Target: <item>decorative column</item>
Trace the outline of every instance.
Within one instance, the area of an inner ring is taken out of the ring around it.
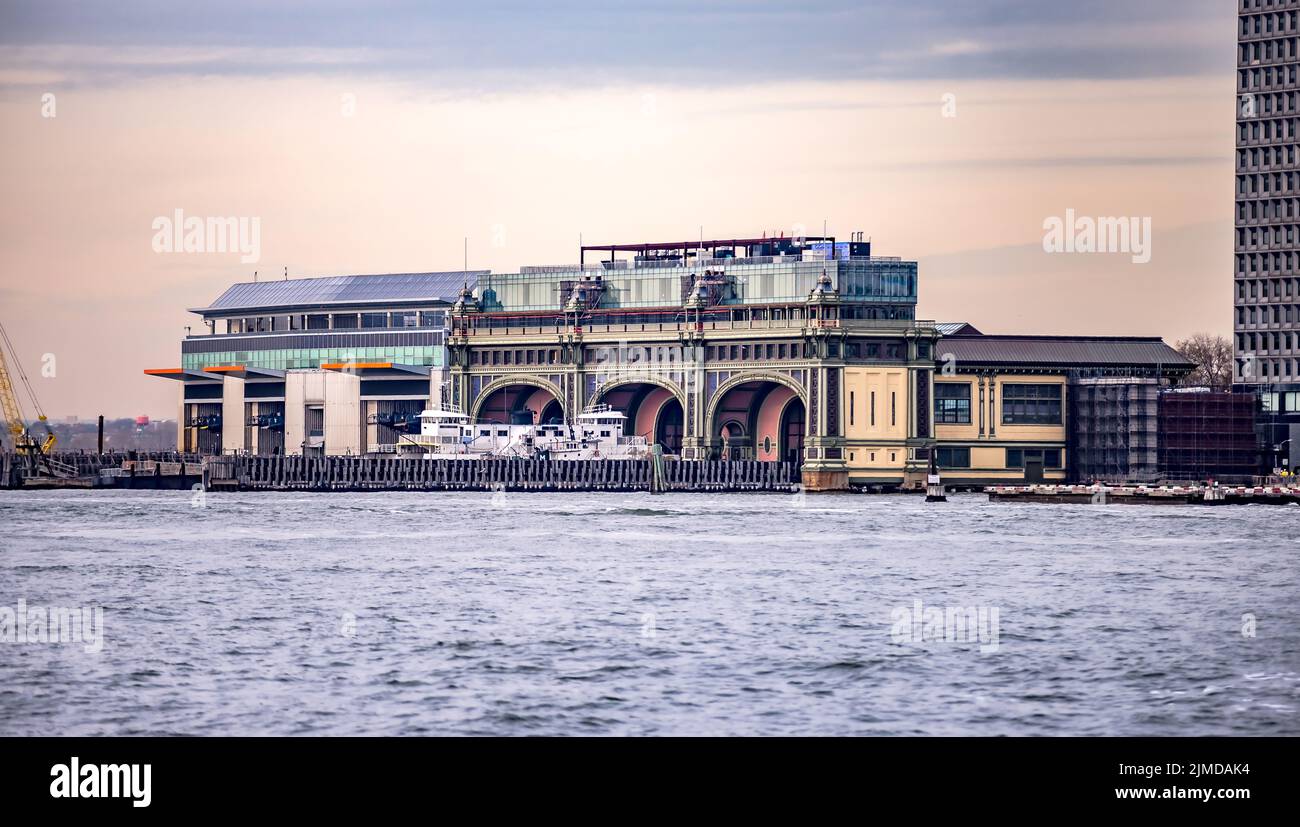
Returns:
[[[808,491],[836,491],[849,489],[848,470],[844,458],[841,416],[842,409],[842,341],[835,335],[841,350],[834,358],[829,355],[828,345],[833,333],[838,335],[840,326],[840,295],[827,272],[824,270],[806,301],[807,325],[804,340],[812,344],[817,364],[809,370],[810,379],[808,389],[809,409],[806,416],[805,459],[802,474],[803,487]]]
[[[685,397],[683,405],[683,438],[681,455],[683,459],[698,460],[707,459],[710,451],[707,417],[708,392],[706,383],[707,375],[706,353],[701,312],[709,304],[707,292],[701,281],[696,280],[683,304],[685,323],[678,339],[683,353],[681,385]]]

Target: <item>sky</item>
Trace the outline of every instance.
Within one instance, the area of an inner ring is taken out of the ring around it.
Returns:
[[[917,0],[861,3],[759,2],[344,3],[10,2],[0,10],[0,315],[48,415],[176,417],[176,384],[142,375],[143,368],[176,367],[185,326],[202,327],[186,309],[206,305],[232,283],[254,278],[460,269],[467,237],[469,267],[514,273],[522,265],[575,262],[578,244],[710,237],[864,231],[877,253],[919,261],[921,319],[970,322],[988,333],[1161,335],[1171,342],[1199,331],[1231,333],[1235,7],[1219,0]],[[159,252],[154,221],[183,215],[258,218],[261,257],[246,263],[238,252]],[[1044,249],[1045,221],[1078,217],[1150,219],[1149,262],[1123,252],[1049,253]]]

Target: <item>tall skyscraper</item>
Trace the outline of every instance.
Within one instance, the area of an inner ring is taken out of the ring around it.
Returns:
[[[1238,18],[1234,316],[1235,381],[1259,392],[1264,403],[1260,430],[1269,464],[1294,470],[1300,450],[1300,163],[1297,158],[1300,137],[1300,0],[1238,0]]]

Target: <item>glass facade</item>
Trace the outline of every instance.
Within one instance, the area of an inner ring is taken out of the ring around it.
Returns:
[[[182,345],[182,368],[197,370],[212,366],[235,365],[281,370],[319,368],[322,363],[359,362],[389,362],[412,365],[441,366],[446,362],[441,330],[417,333],[354,334],[309,334],[289,336],[211,336],[187,338]]]
[[[805,301],[824,269],[830,275],[845,302],[882,302],[915,304],[917,293],[917,263],[887,258],[806,261],[790,256],[762,259],[717,260],[713,266],[649,266],[608,270],[592,269],[481,275],[476,293],[485,310],[511,312],[561,310],[575,282],[600,276],[605,287],[598,306],[602,308],[621,308],[681,306],[689,291],[692,276],[707,268],[724,273],[730,286],[722,301],[724,305],[791,303]]]

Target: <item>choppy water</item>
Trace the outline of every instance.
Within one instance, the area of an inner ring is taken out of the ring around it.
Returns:
[[[669,495],[437,494],[212,494],[194,508],[188,492],[0,493],[0,606],[103,606],[105,643],[98,654],[74,644],[0,643],[0,734],[1167,734],[1300,734],[1300,508],[1009,505],[966,494],[936,506],[908,496]],[[982,653],[977,641],[896,642],[893,611],[924,605],[998,608],[998,649]],[[1255,615],[1255,637],[1242,636],[1245,614]]]

